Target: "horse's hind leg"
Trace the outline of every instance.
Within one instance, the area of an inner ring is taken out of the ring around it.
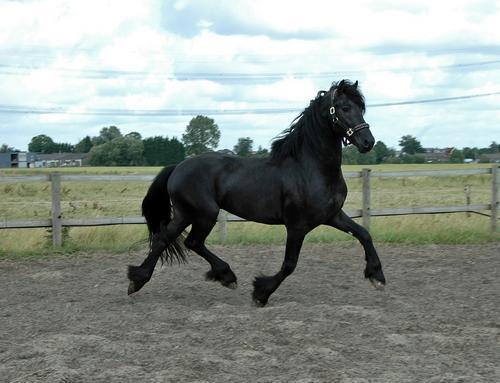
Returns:
[[[233,289],[237,287],[237,279],[229,265],[206,248],[205,243],[206,238],[216,223],[216,213],[214,218],[199,218],[192,224],[192,228],[184,243],[187,248],[195,252],[207,261],[211,265],[211,270],[206,273],[206,277],[208,280],[219,281],[224,286]]]
[[[152,238],[151,248],[149,254],[140,266],[129,266],[128,271],[128,277],[130,281],[128,289],[128,293],[129,295],[138,291],[150,280],[157,262],[161,255],[168,245],[178,237],[189,224],[178,216],[175,218],[166,225],[162,221],[159,233],[154,234]]]

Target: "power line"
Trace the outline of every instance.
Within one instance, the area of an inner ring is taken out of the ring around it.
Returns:
[[[54,73],[61,77],[66,77],[82,79],[99,79],[106,80],[118,78],[124,78],[128,80],[144,80],[144,78],[152,76],[160,79],[186,81],[205,80],[223,82],[248,81],[270,81],[277,80],[288,77],[303,78],[335,78],[341,75],[352,75],[365,73],[361,70],[343,70],[324,72],[283,72],[261,73],[229,72],[179,72],[169,73],[154,71],[129,71],[109,69],[93,69],[87,68],[77,69],[57,67],[46,67],[39,65],[29,66],[25,65],[17,66],[6,64],[0,64],[0,75],[15,76],[22,76],[37,70],[42,70]],[[494,67],[500,64],[500,60],[483,61],[432,66],[384,68],[370,70],[370,72],[400,72],[409,73],[426,71],[431,70],[452,70],[477,69],[485,70],[485,66],[489,70],[498,70],[500,67]]]
[[[274,81],[289,77],[300,78],[334,78],[343,75],[361,73],[361,71],[311,72],[264,73],[223,73],[185,72],[165,73],[161,72],[106,70],[102,70],[84,69],[80,70],[63,68],[23,67],[18,68],[0,64],[0,75],[17,76],[24,76],[36,70],[42,70],[53,73],[63,78],[111,80],[117,79],[136,80],[142,81],[148,77],[164,80],[191,81],[197,81],[204,80],[220,82],[241,82],[248,81],[252,82],[265,81]]]
[[[35,107],[15,105],[5,105],[0,104],[0,113],[9,114],[54,114],[98,116],[134,116],[149,117],[172,116],[211,115],[233,115],[256,114],[271,114],[292,113],[300,110],[303,108],[253,108],[231,109],[150,109],[96,109],[78,110],[61,107]],[[367,104],[367,107],[373,108],[420,104],[455,101],[485,97],[500,95],[500,91],[487,93],[438,98],[381,103]]]
[[[475,94],[471,95],[467,95],[452,97],[448,97],[428,99],[414,100],[405,101],[397,102],[381,103],[371,104],[367,105],[367,107],[381,107],[394,106],[405,105],[420,104],[442,102],[453,101],[469,99],[487,97],[496,95],[500,95],[500,92],[491,92],[489,93]]]
[[[55,114],[78,115],[105,116],[141,116],[145,117],[168,116],[214,115],[232,115],[255,114],[272,114],[296,112],[298,108],[266,108],[244,109],[158,109],[154,110],[136,109],[132,110],[116,109],[91,109],[79,111],[77,110],[71,110],[61,107],[37,108],[21,106],[0,105],[0,113],[17,114]]]

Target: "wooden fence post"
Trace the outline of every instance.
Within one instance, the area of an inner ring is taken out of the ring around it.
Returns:
[[[51,184],[51,189],[52,203],[51,207],[52,213],[52,239],[54,247],[58,247],[62,246],[62,236],[61,213],[61,179],[60,174],[56,173],[52,173],[50,176]]]
[[[499,181],[500,176],[499,165],[494,164],[492,167],[492,185],[491,208],[491,230],[494,234],[498,229],[498,208],[499,202],[498,195],[500,180]]]
[[[226,211],[220,210],[219,213],[218,217],[219,231],[219,239],[220,243],[224,243],[226,241],[227,233],[227,218],[228,214]]]
[[[370,214],[371,216],[370,210],[371,198],[370,175],[371,169],[365,168],[362,171],[362,223],[364,227],[368,230],[370,229]]]
[[[471,185],[467,184],[464,188],[465,197],[466,201],[467,209],[466,215],[467,217],[471,217],[470,209],[469,207],[471,204]]]

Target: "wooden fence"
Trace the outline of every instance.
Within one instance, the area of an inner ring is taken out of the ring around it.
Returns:
[[[367,169],[357,172],[344,172],[344,178],[362,178],[362,205],[360,209],[345,211],[348,215],[354,218],[361,217],[363,226],[370,228],[370,218],[376,216],[385,216],[466,212],[466,213],[475,212],[490,211],[491,231],[495,233],[498,229],[498,214],[499,200],[498,195],[500,180],[500,167],[495,164],[490,168],[476,169],[417,171],[396,171],[392,172],[374,171]],[[491,174],[491,204],[469,204],[458,206],[391,208],[371,209],[371,178],[376,177],[392,178],[397,177],[438,177],[476,175],[479,174]],[[62,227],[95,226],[129,224],[145,224],[144,218],[140,216],[88,218],[83,219],[73,218],[63,218],[61,211],[61,182],[66,181],[102,181],[138,181],[149,182],[153,180],[154,175],[63,175],[59,173],[53,173],[48,175],[30,176],[6,176],[0,177],[0,183],[51,182],[51,218],[34,220],[0,220],[0,229],[29,228],[52,228],[53,245],[57,247],[62,245]],[[219,215],[219,234],[221,241],[225,240],[228,222],[245,221],[241,218],[222,211]]]

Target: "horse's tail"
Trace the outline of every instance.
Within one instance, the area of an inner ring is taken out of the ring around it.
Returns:
[[[176,165],[166,167],[158,174],[150,186],[147,193],[142,202],[142,214],[145,218],[147,224],[149,235],[149,247],[151,252],[153,241],[153,237],[161,231],[166,229],[166,227],[172,218],[172,210],[170,198],[167,187],[168,180]],[[163,262],[171,263],[175,260],[181,263],[186,263],[186,249],[183,245],[184,236],[183,234],[168,243],[167,248],[162,252],[160,256]]]

